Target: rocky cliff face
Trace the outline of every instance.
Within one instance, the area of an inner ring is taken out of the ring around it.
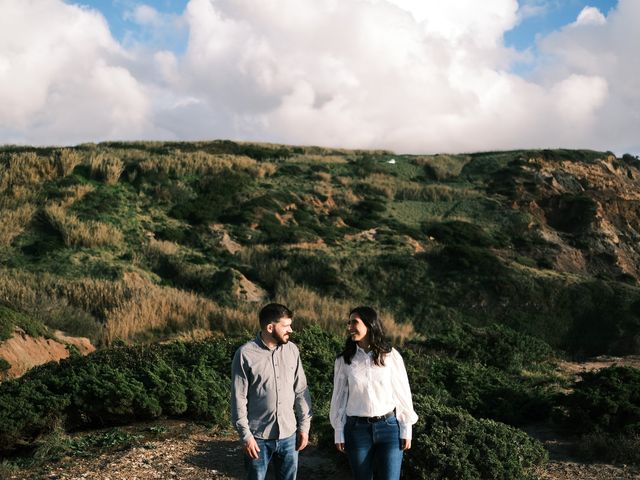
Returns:
[[[490,192],[506,195],[511,203],[511,208],[530,213],[531,221],[525,233],[535,246],[529,248],[528,254],[558,271],[585,274],[637,284],[640,280],[640,160],[629,155],[619,158],[612,155],[604,155],[600,158],[582,158],[574,153],[571,157],[563,158],[559,151],[541,151],[528,156],[523,155],[495,174],[488,188]]]
[[[35,338],[28,335],[21,328],[16,327],[11,338],[0,343],[0,357],[5,359],[11,366],[8,370],[0,373],[0,380],[4,380],[19,377],[31,368],[52,361],[59,361],[70,356],[69,346],[75,347],[83,356],[95,351],[95,347],[90,343],[89,339],[82,337],[70,337],[59,331],[54,332],[54,338],[39,337]]]

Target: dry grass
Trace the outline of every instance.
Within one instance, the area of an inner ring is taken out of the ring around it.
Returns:
[[[82,158],[81,154],[74,150],[68,149],[62,149],[56,153],[55,162],[57,170],[59,176],[65,177],[71,174],[77,165],[78,165],[82,162]]]
[[[0,160],[0,192],[12,191],[17,187],[31,187],[39,185],[43,182],[57,177],[57,169],[55,163],[52,158],[39,157],[35,152],[13,153],[6,158]]]
[[[369,175],[361,182],[357,185],[367,185],[368,187],[372,187],[389,199],[393,199],[395,196],[398,189],[402,187],[403,184],[408,183],[398,180],[394,177],[383,173],[375,173]]]
[[[407,182],[395,193],[395,200],[427,201],[433,202],[442,201],[452,201],[475,196],[479,194],[471,190],[456,188],[450,186],[433,184],[434,185],[422,185],[415,183]]]
[[[314,175],[314,179],[322,182],[329,183],[331,182],[331,178],[332,178],[331,174],[327,172],[316,172]]]
[[[0,210],[0,217],[1,221],[0,226],[0,246],[9,246],[15,238],[21,234],[32,219],[37,207],[31,204],[25,204],[13,209],[4,209]]]
[[[303,154],[305,155],[296,156],[292,157],[287,160],[288,163],[299,163],[303,164],[308,163],[341,164],[348,163],[349,159],[346,155],[329,154],[325,155],[317,154]]]
[[[92,177],[103,180],[107,185],[113,185],[117,183],[124,170],[125,166],[124,162],[119,158],[111,154],[99,153],[91,155],[89,162]]]
[[[216,174],[226,169],[234,169],[244,171],[249,174],[261,178],[272,175],[276,172],[277,166],[269,162],[259,162],[249,157],[240,155],[214,154],[199,151],[187,153],[178,153],[168,156],[147,158],[137,165],[143,174],[156,173],[163,173],[175,178],[191,175],[203,176]]]
[[[417,156],[414,160],[417,165],[424,166],[428,166],[435,177],[436,180],[443,180],[457,177],[461,172],[463,168],[471,159],[471,157],[463,155],[455,155],[439,154],[439,155]]]
[[[298,328],[311,324],[319,324],[322,328],[341,335],[345,332],[348,314],[351,309],[356,306],[353,302],[322,296],[306,287],[294,285],[291,281],[282,281],[278,287],[275,300],[286,305],[295,312]],[[406,323],[398,323],[390,312],[381,309],[380,314],[387,334],[395,344],[401,343],[414,335],[413,325]]]
[[[18,310],[37,314],[47,324],[51,324],[44,305],[56,305],[67,310],[66,317],[72,316],[77,319],[96,319],[101,321],[102,327],[96,328],[96,321],[84,320],[86,331],[82,330],[82,325],[74,325],[74,334],[88,336],[98,345],[108,345],[116,339],[128,341],[168,338],[187,332],[208,331],[225,333],[256,330],[255,304],[242,304],[236,307],[223,307],[208,299],[189,292],[157,285],[148,279],[134,273],[127,273],[124,279],[117,281],[89,279],[69,280],[48,274],[40,275],[4,270],[0,274],[0,302]],[[56,327],[65,326],[56,323]]]
[[[128,274],[123,281],[130,298],[105,312],[106,320],[104,339],[106,345],[116,339],[132,340],[154,336],[174,336],[179,332],[210,331],[227,333],[255,329],[255,313],[253,306],[243,305],[236,308],[223,307],[208,299],[189,292],[156,285],[144,278],[134,274]]]
[[[147,251],[148,255],[152,257],[167,256],[173,256],[180,252],[180,245],[174,242],[161,240],[157,240],[151,237],[147,246]]]
[[[123,239],[123,234],[118,228],[112,225],[95,221],[82,222],[74,215],[66,211],[63,205],[59,204],[51,204],[44,207],[44,213],[45,217],[52,227],[59,232],[62,237],[65,244],[70,247],[95,247],[102,246],[117,245],[121,243]]]

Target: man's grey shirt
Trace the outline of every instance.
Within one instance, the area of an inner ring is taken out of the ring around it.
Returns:
[[[291,342],[277,346],[272,351],[265,345],[258,333],[256,338],[240,347],[235,354],[232,365],[231,414],[233,423],[244,442],[252,437],[266,439],[286,438],[294,434],[297,430],[308,433],[310,428],[311,412],[311,403],[305,375],[301,362],[298,348]]]

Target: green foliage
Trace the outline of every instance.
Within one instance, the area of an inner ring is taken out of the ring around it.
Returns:
[[[19,442],[29,442],[42,433],[49,431],[60,421],[66,429],[90,426],[105,426],[158,417],[162,415],[211,421],[224,426],[228,421],[228,402],[229,374],[233,345],[228,339],[220,338],[213,340],[193,343],[188,346],[182,343],[144,347],[119,347],[102,350],[88,357],[76,357],[64,360],[59,365],[51,364],[36,368],[19,379],[3,383],[0,387],[0,450],[9,450]]]
[[[11,368],[11,364],[5,359],[1,357],[0,358],[0,373],[6,372],[7,371]]]
[[[435,238],[439,242],[450,245],[471,245],[479,247],[487,247],[492,246],[496,243],[481,227],[475,224],[463,221],[449,221],[445,222],[428,223],[422,226],[424,233]]]
[[[549,345],[538,339],[501,325],[494,325],[482,328],[474,327],[468,324],[455,322],[451,324],[444,332],[434,336],[426,342],[429,347],[446,352],[449,356],[461,360],[493,367],[510,372],[518,372],[524,369],[535,368],[552,357],[553,351]]]
[[[196,184],[197,197],[183,201],[175,205],[169,212],[173,217],[187,221],[192,224],[200,224],[215,221],[230,208],[238,204],[253,184],[253,178],[248,174],[242,171],[224,170],[222,172],[199,179]]]
[[[35,337],[49,336],[49,330],[44,324],[29,316],[4,306],[0,304],[0,341],[10,338],[16,326],[21,328],[28,335]]]
[[[581,373],[581,380],[575,384],[573,391],[564,398],[563,405],[566,410],[565,423],[575,431],[585,433],[629,434],[640,435],[640,370],[628,367],[613,366],[599,371]]]
[[[575,233],[587,229],[595,219],[598,206],[596,201],[585,193],[575,194],[566,193],[548,200],[548,205],[545,207],[548,212],[548,220],[550,225],[564,232]]]
[[[546,453],[540,443],[520,431],[490,420],[476,419],[459,409],[453,409],[442,405],[427,397],[416,396],[414,404],[420,419],[414,430],[414,440],[406,462],[406,474],[411,478],[428,480],[437,479],[502,479],[506,480],[531,478],[527,469],[546,460]]]

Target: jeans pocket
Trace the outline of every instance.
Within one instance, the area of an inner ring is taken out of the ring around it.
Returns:
[[[395,415],[385,418],[385,423],[390,426],[397,426],[398,424],[397,419]]]

